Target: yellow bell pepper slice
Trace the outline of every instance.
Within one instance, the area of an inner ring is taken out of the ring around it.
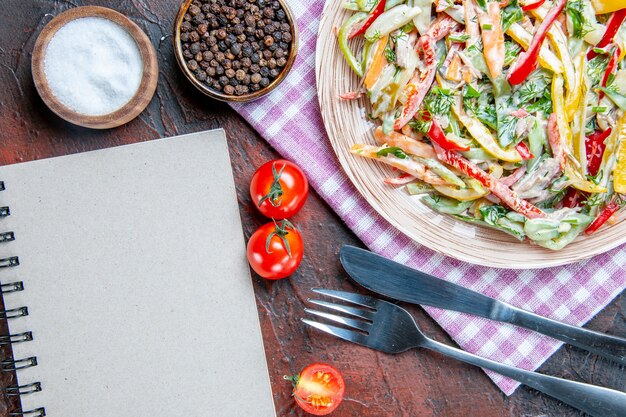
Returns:
[[[592,5],[597,15],[598,14],[603,14],[613,12],[621,9],[626,8],[626,0],[591,0]]]
[[[626,114],[618,122],[616,127],[617,141],[619,142],[617,156],[617,161],[613,171],[614,190],[618,193],[622,194],[626,194]]]
[[[461,201],[470,201],[479,199],[489,193],[489,190],[485,189],[479,190],[473,188],[469,188],[461,189],[457,187],[448,185],[433,185],[433,188],[440,193],[448,197]]]
[[[538,60],[540,66],[558,74],[563,73],[564,69],[563,65],[553,52],[551,52],[547,44],[544,43],[540,49]],[[522,26],[517,23],[513,23],[506,32],[509,36],[522,46],[526,50],[528,49],[532,41],[533,35],[525,30]]]
[[[455,105],[451,107],[454,114],[465,127],[473,138],[485,149],[485,151],[499,159],[509,162],[518,162],[522,161],[522,158],[516,149],[504,149],[498,144],[496,139],[491,133],[488,128],[481,123],[478,119],[470,116],[462,109],[462,105],[460,99],[457,99]]]

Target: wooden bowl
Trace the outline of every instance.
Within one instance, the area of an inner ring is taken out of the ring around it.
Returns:
[[[97,129],[104,129],[116,127],[125,124],[139,115],[146,107],[154,94],[158,79],[158,65],[155,51],[150,40],[138,26],[122,14],[107,8],[95,6],[85,6],[70,9],[58,15],[47,24],[38,37],[34,47],[31,65],[33,78],[35,86],[45,104],[56,114],[67,121],[80,126]],[[107,19],[124,28],[135,41],[141,54],[143,65],[143,75],[139,86],[135,94],[127,103],[117,110],[111,113],[103,115],[87,115],[79,113],[71,109],[57,99],[52,93],[45,75],[45,55],[48,44],[56,32],[69,22],[83,17],[98,17]]]
[[[185,15],[193,0],[185,0],[181,6],[175,20],[173,39],[175,55],[179,66],[188,80],[199,90],[206,95],[217,100],[228,102],[248,102],[260,98],[275,89],[286,77],[292,67],[296,57],[298,48],[298,32],[295,18],[291,10],[284,0],[278,0],[284,10],[291,27],[292,42],[291,42],[289,55],[285,66],[277,78],[271,82],[268,86],[255,92],[239,96],[235,95],[229,95],[211,88],[204,83],[196,79],[194,75],[188,68],[183,55],[182,43],[180,39],[180,29]]]
[[[392,225],[411,239],[433,250],[463,261],[497,268],[516,269],[544,268],[577,262],[608,251],[626,242],[626,213],[621,215],[616,223],[590,236],[581,235],[562,250],[553,251],[525,242],[521,242],[502,232],[461,222],[448,215],[439,214],[422,203],[419,196],[411,196],[404,190],[384,184],[382,179],[399,175],[385,164],[350,154],[351,146],[358,143],[376,144],[373,134],[375,125],[367,120],[367,115],[370,110],[367,99],[344,101],[338,99],[338,94],[358,90],[361,82],[346,62],[339,48],[333,28],[339,27],[352,12],[342,9],[342,1],[327,1],[320,23],[316,49],[316,71],[318,96],[323,120],[332,146],[343,169],[356,188],[373,208]]]

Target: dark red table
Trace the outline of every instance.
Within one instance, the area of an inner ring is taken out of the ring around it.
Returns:
[[[208,99],[194,90],[181,74],[174,59],[171,41],[172,23],[179,5],[178,0],[114,0],[108,1],[56,0],[4,0],[0,8],[0,164],[7,164],[97,149],[221,127],[227,131],[240,206],[246,237],[266,221],[254,209],[247,192],[252,173],[261,162],[278,156],[248,124],[225,104]],[[401,355],[389,356],[337,340],[306,328],[300,321],[311,287],[354,289],[342,270],[336,255],[341,244],[363,245],[313,191],[304,210],[292,219],[301,228],[306,244],[305,258],[298,272],[289,279],[271,283],[253,275],[254,284],[278,416],[303,416],[291,398],[290,383],[283,380],[283,375],[296,373],[309,362],[322,361],[332,364],[343,372],[347,385],[346,398],[334,416],[368,417],[467,416],[491,417],[514,416],[579,416],[583,414],[523,386],[511,397],[505,397],[481,370],[426,351],[412,351]],[[120,128],[103,131],[93,131],[68,124],[49,111],[38,96],[31,79],[30,58],[36,36],[52,17],[72,6],[99,5],[114,8],[132,19],[149,35],[159,55],[160,75],[157,91],[148,108],[135,120]],[[625,370],[608,361],[574,348],[564,347],[539,370],[549,374],[626,390]],[[626,296],[622,294],[588,324],[590,328],[626,337]],[[439,340],[451,343],[446,334],[419,308],[409,307],[425,331]],[[17,406],[16,401],[0,390],[0,416],[4,417]],[[1,374],[0,386],[14,384],[14,373]],[[246,402],[246,386],[256,381],[241,381],[241,400]],[[11,357],[10,347],[1,349],[1,360]],[[6,323],[0,322],[1,332],[6,332]],[[211,415],[219,415],[219,410],[211,410]]]

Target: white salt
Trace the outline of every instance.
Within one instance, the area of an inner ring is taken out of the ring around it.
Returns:
[[[143,71],[143,64],[140,51],[135,41],[129,33],[119,25],[109,20],[98,17],[86,17],[70,21],[56,32],[49,42],[44,56],[45,75],[52,93],[58,100],[71,109],[84,115],[95,116],[108,114],[117,110],[129,102],[136,92],[141,82]]]

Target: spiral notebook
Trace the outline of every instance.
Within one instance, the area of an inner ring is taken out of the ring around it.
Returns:
[[[0,280],[11,334],[0,336],[0,343],[12,343],[14,360],[2,362],[3,371],[17,370],[18,384],[7,388],[7,394],[20,395],[23,415],[61,417],[124,417],[275,416],[257,310],[250,277],[233,179],[224,132],[219,130],[0,167]]]

